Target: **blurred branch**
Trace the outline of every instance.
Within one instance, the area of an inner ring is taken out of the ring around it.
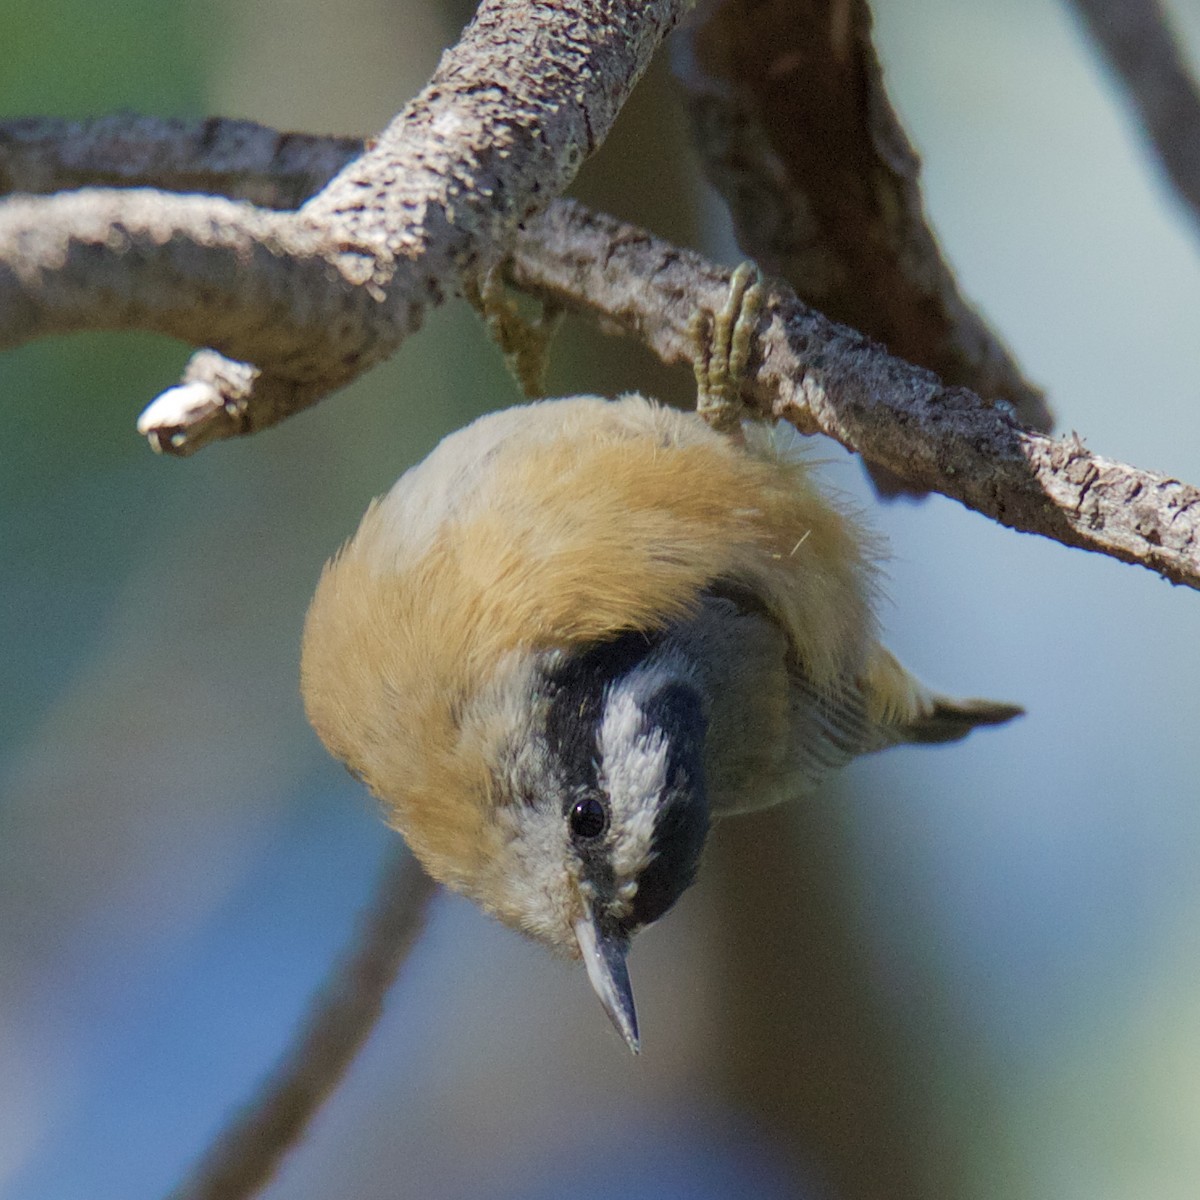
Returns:
[[[1122,84],[1147,137],[1181,200],[1188,206],[1194,219],[1200,222],[1200,95],[1171,29],[1167,14],[1158,0],[1073,0],[1076,10]]]
[[[384,870],[354,946],[332,972],[289,1051],[257,1095],[218,1136],[188,1179],[172,1196],[172,1200],[241,1200],[257,1193],[272,1177],[286,1152],[302,1137],[315,1112],[339,1081],[378,1020],[387,991],[421,930],[427,903],[436,887],[405,850],[396,850]]]
[[[925,216],[919,183],[920,163],[889,101],[871,37],[871,14],[864,0],[712,0],[675,42],[674,68],[688,96],[695,138],[708,177],[730,207],[740,247],[770,273],[782,278],[824,314],[885,343],[895,355],[936,372],[947,385],[968,387],[985,398],[1009,400],[1024,424],[1048,430],[1053,422],[1042,390],[1027,380],[1008,348],[962,295]]]
[[[918,488],[939,492],[1007,526],[1150,568],[1176,583],[1200,588],[1200,489],[1092,454],[1076,437],[1056,439],[1022,426],[1007,403],[987,403],[965,389],[947,387],[932,373],[902,361],[854,330],[835,324],[802,303],[782,285],[772,285],[744,393],[762,412],[790,422],[804,433],[822,432]],[[692,361],[689,322],[697,308],[717,309],[726,294],[730,272],[632,227],[561,200],[528,225],[516,242],[511,271],[516,285],[640,340],[667,362]]]
[[[173,192],[209,193],[274,209],[293,209],[319,190],[365,148],[362,139],[315,136],[282,132],[245,120],[218,118],[190,121],[125,113],[83,120],[42,117],[0,121],[0,196],[16,192],[40,195],[87,187],[155,188]]]
[[[430,83],[361,154],[296,212],[277,212],[216,198],[99,189],[43,198],[14,198],[0,205],[0,347],[52,333],[88,328],[143,328],[214,348],[191,361],[183,387],[172,389],[145,413],[140,427],[157,447],[184,454],[212,440],[262,428],[309,405],[385,358],[420,324],[424,311],[502,257],[515,228],[560,192],[603,138],[658,45],[691,2],[684,0],[484,0],[459,43],[444,56]]]

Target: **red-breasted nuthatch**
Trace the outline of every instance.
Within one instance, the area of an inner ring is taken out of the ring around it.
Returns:
[[[1011,705],[938,696],[915,681],[877,640],[871,544],[853,520],[817,491],[804,464],[778,449],[762,427],[727,437],[704,419],[628,395],[615,401],[578,396],[494,412],[451,435],[368,509],[357,532],[324,569],[304,631],[302,685],[308,716],[326,746],[369,786],[430,874],[551,948],[582,959],[605,1009],[633,1051],[639,1038],[625,956],[634,932],[663,915],[693,881],[712,819],[801,795],[850,757],[900,743],[950,741],[1021,712]],[[745,355],[745,334],[730,330],[731,310],[722,315],[701,375],[727,393]]]

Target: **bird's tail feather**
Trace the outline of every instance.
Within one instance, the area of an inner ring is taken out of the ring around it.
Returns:
[[[1021,706],[1010,703],[976,698],[962,699],[941,695],[926,687],[910,673],[883,646],[877,646],[865,670],[862,685],[866,698],[869,723],[878,732],[879,744],[875,748],[904,743],[932,744],[960,740],[976,727],[1002,724],[1025,713]]]

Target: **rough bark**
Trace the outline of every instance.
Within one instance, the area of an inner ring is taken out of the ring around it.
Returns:
[[[168,197],[99,190],[37,199],[12,199],[0,207],[0,346],[11,346],[43,334],[88,328],[139,328],[160,331],[212,349],[189,364],[183,389],[174,389],[146,418],[144,429],[158,447],[184,453],[217,438],[260,429],[314,402],[390,355],[420,324],[425,308],[462,289],[464,280],[501,258],[516,227],[566,187],[587,155],[602,141],[658,45],[689,5],[690,0],[484,0],[458,44],[445,54],[430,83],[366,149],[296,212],[276,212],[208,197]]]
[[[1096,455],[1074,437],[1056,439],[1023,426],[1007,402],[989,403],[964,389],[948,387],[930,372],[902,361],[858,332],[832,322],[800,302],[782,285],[772,285],[744,393],[761,413],[789,421],[803,432],[823,432],[917,488],[940,492],[1009,527],[1148,567],[1174,582],[1200,588],[1200,489]],[[691,361],[688,323],[697,307],[718,308],[728,285],[728,272],[639,230],[562,201],[529,225],[516,244],[512,273],[516,284],[642,340],[666,361]]]

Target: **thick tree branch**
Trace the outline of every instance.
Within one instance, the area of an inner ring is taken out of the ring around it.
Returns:
[[[696,141],[709,178],[728,202],[740,247],[770,273],[781,277],[818,310],[885,343],[897,356],[936,372],[947,384],[965,386],[987,398],[1009,400],[1025,424],[1044,429],[1052,422],[1042,391],[1026,379],[1007,347],[962,295],[925,216],[919,183],[920,163],[889,102],[871,36],[871,16],[865,0],[713,0],[677,41],[673,65],[687,92]]]
[[[180,283],[182,256],[196,254],[195,305],[238,313],[201,341],[237,361],[223,364],[210,353],[189,369],[190,387],[158,407],[146,432],[159,446],[183,453],[211,439],[264,427],[327,394],[391,354],[418,325],[426,307],[461,289],[463,279],[501,258],[516,226],[560,192],[603,138],[658,45],[689,4],[689,0],[484,0],[460,42],[445,55],[431,82],[359,157],[293,214],[197,197],[176,200],[161,218],[124,209],[128,193],[96,191],[71,197],[11,200],[0,206],[0,346],[67,329],[142,327],[186,336],[186,319],[171,294],[166,318],[148,312],[135,298],[139,287],[152,288],[160,271]],[[82,311],[76,284],[84,262],[97,303]]]
[[[1164,170],[1194,219],[1200,223],[1200,95],[1170,26],[1167,15],[1158,0],[1072,0],[1077,11],[1114,72],[1122,82],[1135,113]]]
[[[118,190],[87,189],[43,198],[12,197],[0,209],[0,346],[13,346],[40,336],[88,328],[145,329],[233,348],[253,345],[268,362],[292,362],[291,375],[319,372],[328,337],[321,332],[323,308],[304,304],[307,291],[330,292],[328,242],[320,232],[273,212],[211,196],[182,196],[142,189]],[[366,307],[351,279],[341,278],[342,300]],[[314,359],[306,371],[297,358]],[[287,318],[269,321],[272,309]]]
[[[745,395],[764,413],[786,420],[804,432],[822,432],[918,488],[939,492],[1009,527],[1148,567],[1174,582],[1200,588],[1200,489],[1092,454],[1076,438],[1056,439],[1021,426],[1007,402],[988,403],[962,388],[948,388],[930,372],[900,360],[859,333],[831,322],[780,285],[771,290]],[[529,225],[517,241],[511,272],[516,285],[638,338],[668,362],[691,360],[688,324],[697,306],[716,308],[724,298],[730,273],[634,228],[561,201]]]
[[[242,1200],[257,1193],[276,1171],[285,1153],[302,1137],[314,1113],[337,1084],[378,1020],[387,990],[419,934],[434,885],[406,851],[397,850],[385,868],[355,944],[343,960],[336,964],[288,1052],[254,1099],[231,1120],[206,1153],[187,1182],[174,1192],[171,1200]]]

